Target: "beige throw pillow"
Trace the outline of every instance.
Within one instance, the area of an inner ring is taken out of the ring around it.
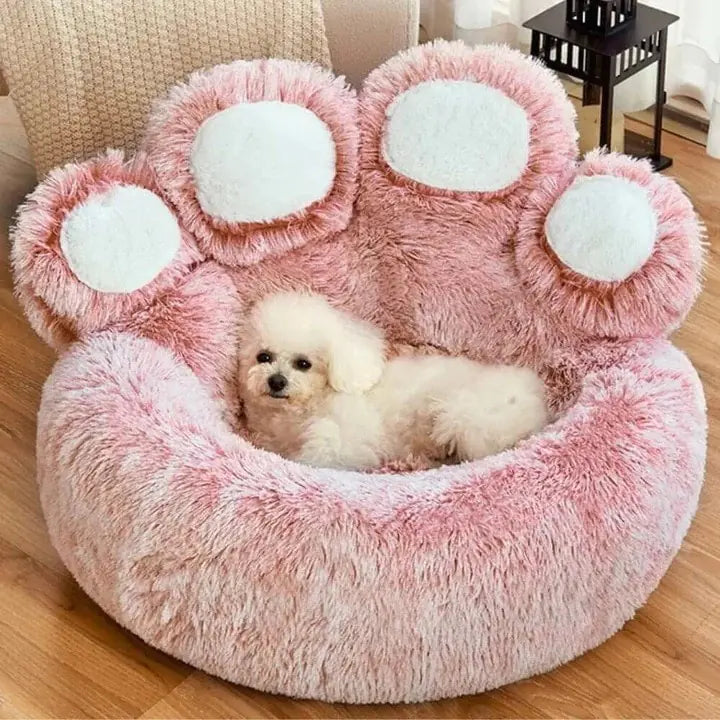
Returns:
[[[196,69],[241,58],[283,57],[314,61],[329,66],[330,62],[320,0],[0,0],[0,67],[24,123],[39,174],[70,160],[83,159],[107,147],[135,148],[154,99]]]

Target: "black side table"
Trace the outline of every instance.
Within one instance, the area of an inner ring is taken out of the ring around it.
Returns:
[[[540,59],[551,69],[584,80],[584,104],[590,104],[588,100],[594,87],[598,85],[602,89],[600,143],[610,149],[614,92],[616,86],[650,65],[657,63],[657,87],[653,151],[647,156],[657,171],[670,167],[673,160],[661,154],[663,110],[666,100],[665,85],[668,27],[679,19],[677,16],[642,5],[637,6],[635,19],[626,26],[607,36],[579,32],[566,23],[566,5],[564,1],[527,21],[523,26],[532,30],[531,55]]]

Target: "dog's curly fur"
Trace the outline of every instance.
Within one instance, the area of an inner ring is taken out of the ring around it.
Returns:
[[[481,364],[461,357],[431,356],[397,357],[387,361],[385,339],[377,328],[333,307],[321,296],[297,293],[279,293],[265,298],[253,309],[244,339],[239,380],[249,429],[254,440],[265,448],[310,465],[366,469],[400,461],[410,456],[425,458],[430,465],[455,460],[474,460],[505,449],[545,425],[548,416],[543,383],[530,368]]]

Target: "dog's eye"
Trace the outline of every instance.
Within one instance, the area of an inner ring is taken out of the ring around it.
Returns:
[[[303,371],[307,371],[312,367],[312,363],[308,359],[303,357],[300,357],[295,359],[294,363],[294,367],[298,370]]]
[[[257,363],[271,363],[273,360],[273,355],[266,351],[261,351],[256,357]]]

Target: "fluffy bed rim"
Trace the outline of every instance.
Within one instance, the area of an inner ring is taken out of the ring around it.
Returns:
[[[403,475],[372,475],[305,468],[254,448],[231,431],[206,386],[166,348],[125,333],[101,333],[70,349],[58,362],[44,389],[38,429],[38,475],[43,505],[53,543],[82,588],[115,619],[154,646],[215,675],[265,691],[352,703],[418,701],[478,692],[553,668],[604,641],[628,620],[656,586],[677,551],[696,508],[704,470],[706,420],[702,387],[688,359],[665,340],[628,343],[603,369],[595,357],[576,403],[555,425],[513,450],[477,463]]]

